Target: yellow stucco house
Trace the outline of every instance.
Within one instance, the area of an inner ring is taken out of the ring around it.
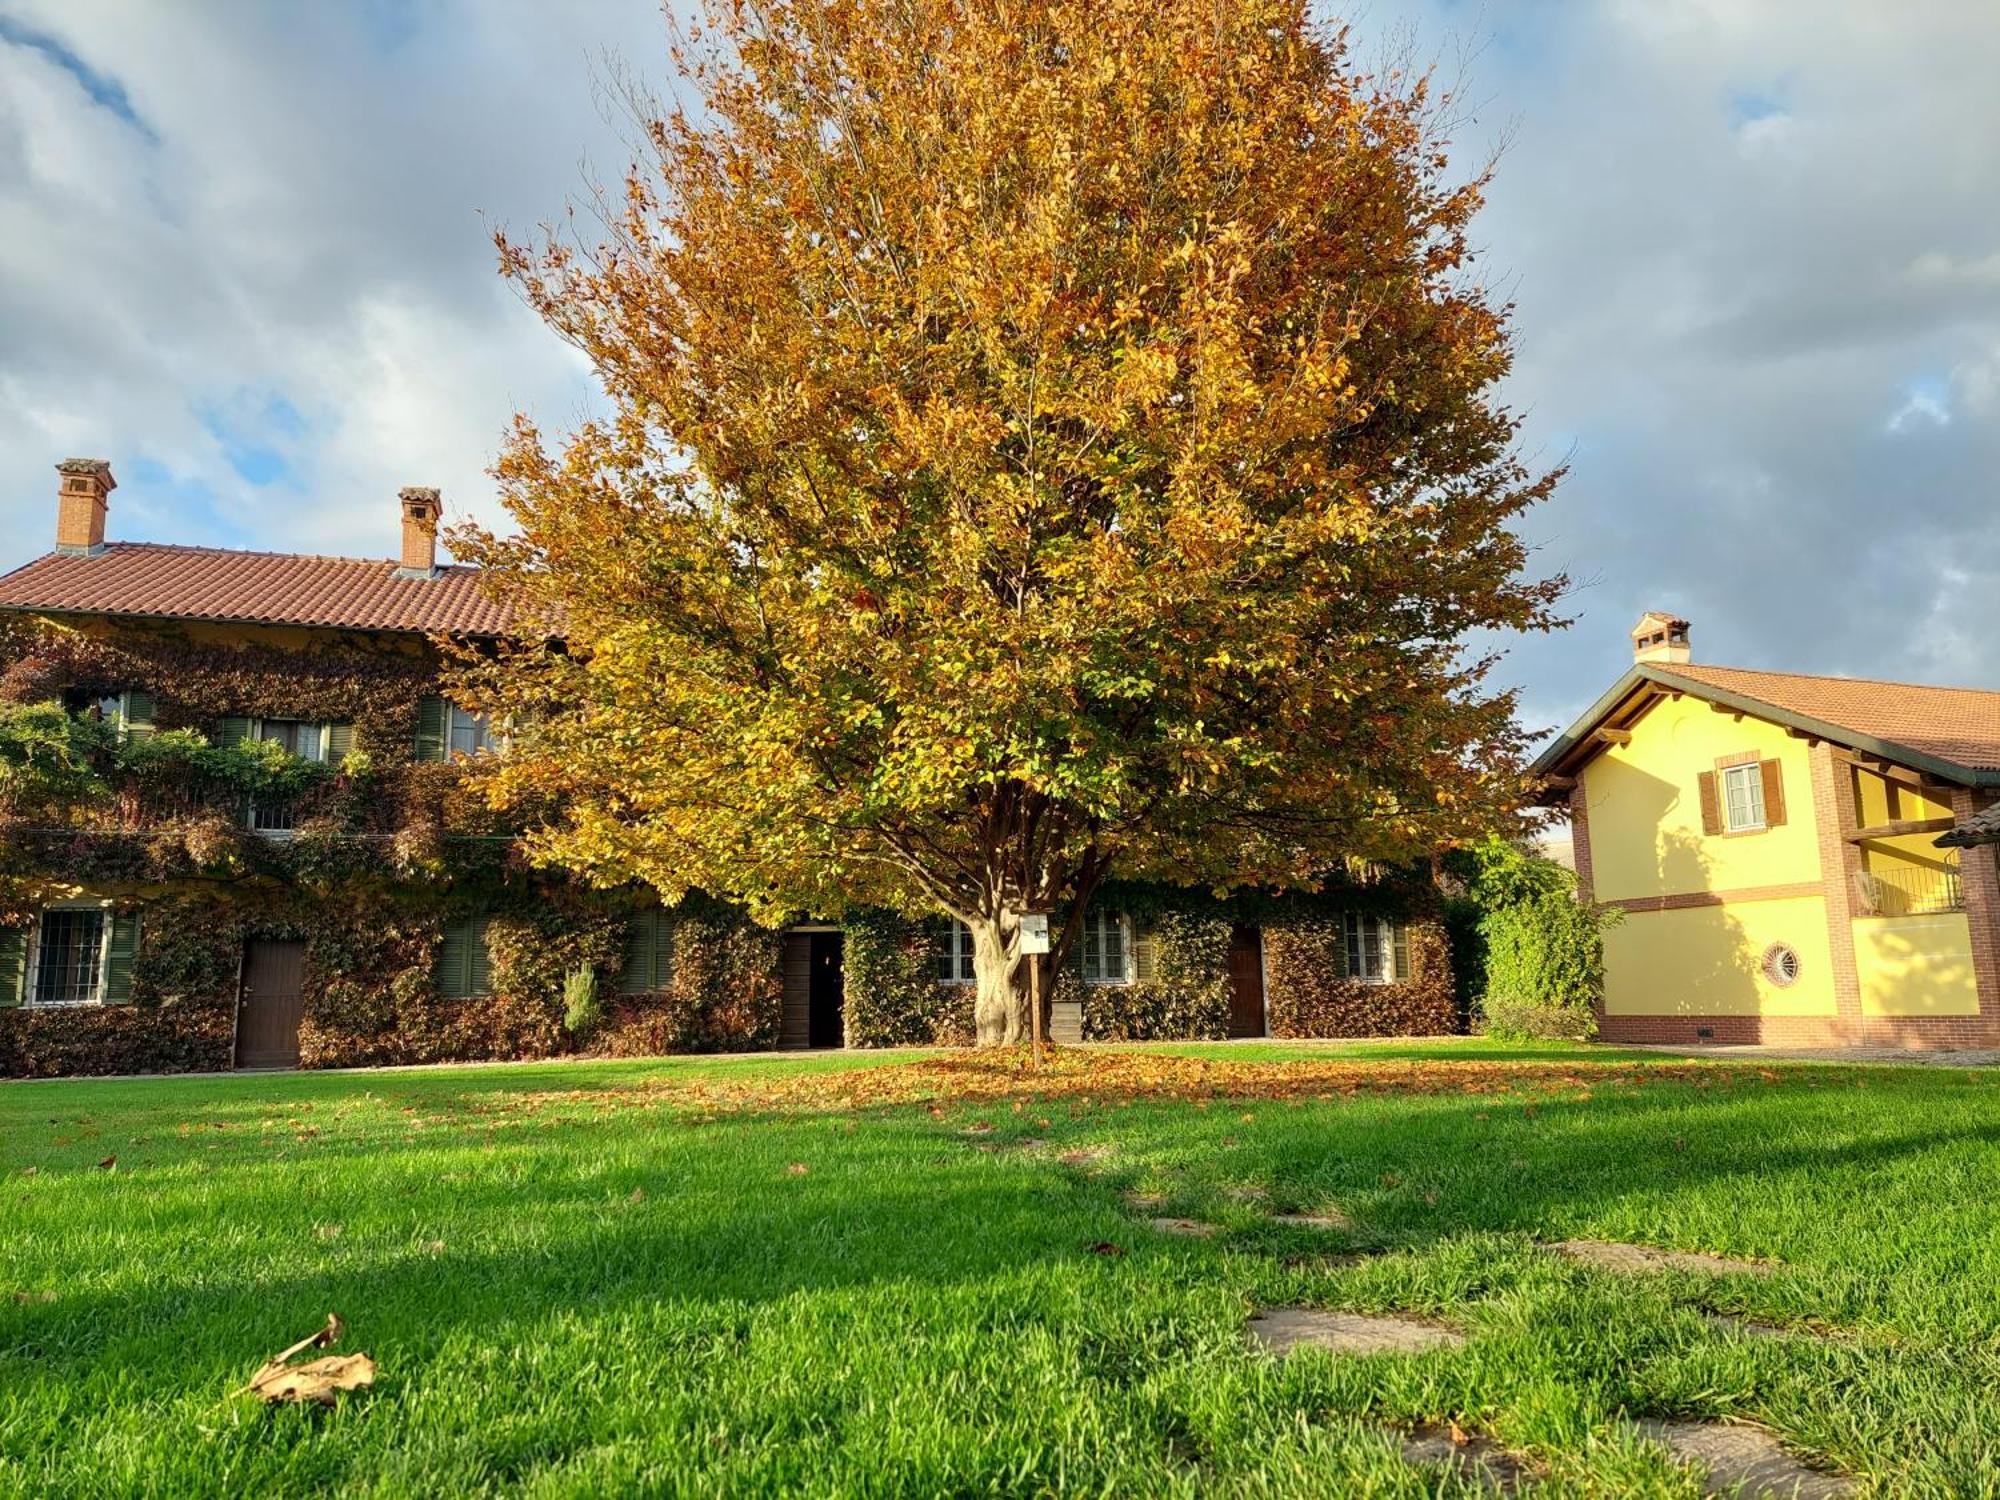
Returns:
[[[1949,1047],[2000,1046],[2000,885],[1990,836],[1999,838],[2000,693],[1709,666],[1691,661],[1687,621],[1651,612],[1633,629],[1634,666],[1536,761],[1549,802],[1568,807],[1582,896],[1625,913],[1608,934],[1601,1033],[1607,1040]]]

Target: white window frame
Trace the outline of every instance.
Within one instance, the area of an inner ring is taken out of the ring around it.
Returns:
[[[958,986],[976,984],[976,974],[972,933],[968,924],[953,918],[948,921],[941,948],[935,956],[933,972],[938,983]]]
[[[445,703],[444,748],[446,760],[498,754],[504,747],[505,737],[488,716],[472,712],[447,699]],[[462,726],[473,742],[469,750],[460,748],[456,742]]]
[[[109,974],[109,956],[113,922],[110,902],[101,900],[81,900],[55,903],[41,910],[31,930],[25,958],[27,969],[22,1004],[24,1008],[53,1009],[83,1008],[104,1005]],[[95,984],[89,999],[49,1000],[40,997],[40,963],[46,920],[51,914],[60,911],[95,911],[101,913]]]
[[[295,723],[312,732],[310,753],[293,752],[300,759],[322,764],[326,762],[329,748],[331,726],[329,722],[283,716],[251,717],[249,738],[256,741],[266,741],[266,725]]]
[[[1132,983],[1134,958],[1131,923],[1123,913],[1094,911],[1086,913],[1079,938],[1079,966],[1085,985],[1128,985]],[[1104,933],[1114,928],[1119,934],[1121,966],[1118,975],[1104,974]],[[1093,959],[1100,972],[1095,978],[1091,972]]]
[[[1397,973],[1395,930],[1397,924],[1388,918],[1374,914],[1349,911],[1343,914],[1342,930],[1343,962],[1347,979],[1364,984],[1392,984],[1402,977]],[[1358,950],[1365,957],[1367,952],[1366,929],[1371,923],[1375,930],[1376,950],[1380,971],[1377,975],[1356,971],[1355,956]]]
[[[1768,815],[1764,799],[1761,761],[1751,761],[1721,768],[1718,774],[1718,788],[1722,809],[1724,832],[1753,832],[1766,830]],[[1747,788],[1744,799],[1745,815],[1744,821],[1738,821],[1732,787]]]

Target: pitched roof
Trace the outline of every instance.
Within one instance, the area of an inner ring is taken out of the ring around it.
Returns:
[[[95,555],[47,554],[0,578],[0,608],[39,612],[99,614],[350,629],[488,636],[506,633],[513,611],[483,591],[479,569],[454,565],[440,566],[430,578],[399,577],[395,561],[247,551],[148,543],[110,543]]]
[[[1762,671],[1684,663],[1646,662],[1634,667],[1570,729],[1550,744],[1535,761],[1535,770],[1544,776],[1587,757],[1595,730],[1644,691],[1682,691],[1827,741],[1872,754],[1966,785],[2000,785],[2000,692],[1861,679]]]
[[[1753,698],[1793,713],[1965,767],[1983,770],[2000,769],[2000,691],[1939,687],[1863,679],[1757,671],[1687,663],[1662,667],[1666,673]]]

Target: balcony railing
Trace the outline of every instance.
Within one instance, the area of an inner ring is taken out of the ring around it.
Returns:
[[[1959,871],[1955,865],[1936,867],[1886,861],[1878,867],[1858,873],[1855,878],[1856,914],[1875,916],[1906,916],[1963,911],[1964,903]]]

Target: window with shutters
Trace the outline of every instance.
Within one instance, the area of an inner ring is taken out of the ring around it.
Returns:
[[[155,700],[152,693],[134,689],[102,694],[64,693],[64,707],[72,714],[91,717],[113,726],[123,738],[151,734],[154,729]]]
[[[1726,831],[1733,832],[1760,830],[1766,827],[1766,813],[1761,762],[1724,767],[1719,774],[1722,793],[1723,822]]]
[[[130,999],[132,966],[137,944],[138,918],[132,913],[115,914],[100,903],[59,906],[43,911],[29,935],[11,934],[7,944],[15,948],[5,965],[20,999],[33,1006],[80,1006],[122,1001]]]
[[[620,991],[625,994],[637,994],[665,990],[671,985],[673,925],[671,914],[655,906],[635,913],[627,930],[625,951],[620,980]]]
[[[1131,953],[1130,926],[1123,914],[1094,910],[1085,916],[1080,943],[1080,963],[1084,982],[1091,984],[1125,984],[1131,981],[1129,958]]]
[[[490,994],[492,990],[492,973],[489,943],[489,918],[471,917],[447,925],[443,932],[436,957],[435,976],[439,995],[445,998],[465,998]]]
[[[973,951],[973,935],[968,925],[955,919],[950,921],[941,937],[936,957],[936,977],[940,982],[950,984],[970,984],[976,981]]]
[[[478,756],[496,753],[500,744],[499,736],[495,733],[487,716],[470,712],[452,703],[448,708],[447,738],[449,755],[453,758]]]
[[[1386,983],[1407,977],[1409,968],[1407,933],[1403,925],[1378,916],[1349,912],[1344,915],[1346,978],[1369,983]]]

